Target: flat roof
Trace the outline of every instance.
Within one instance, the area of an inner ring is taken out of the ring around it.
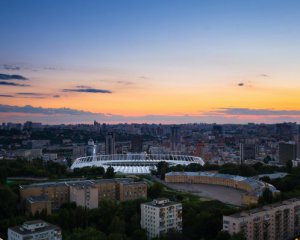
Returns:
[[[253,215],[259,213],[266,212],[272,209],[284,206],[287,205],[288,207],[291,203],[300,201],[300,197],[296,197],[298,198],[294,198],[290,199],[275,203],[267,205],[266,205],[262,207],[257,208],[245,211],[243,211],[229,215],[229,217],[236,218],[241,218]]]
[[[133,179],[127,178],[117,178],[115,179],[106,179],[86,180],[77,180],[63,181],[59,181],[38,183],[34,183],[26,185],[19,185],[20,189],[37,188],[55,187],[64,186],[79,186],[77,187],[91,186],[95,185],[97,183],[115,183],[132,184],[136,184],[145,183],[141,181],[139,182],[134,182]]]
[[[24,224],[22,225],[20,225],[13,227],[7,229],[9,229],[21,235],[29,235],[44,232],[48,231],[53,230],[61,231],[60,227],[56,226],[57,225],[50,224],[41,220],[35,220],[31,221],[24,222]],[[22,226],[25,224],[30,225],[34,224],[38,224],[41,223],[46,224],[42,227],[37,228],[33,230],[31,230],[26,229]]]

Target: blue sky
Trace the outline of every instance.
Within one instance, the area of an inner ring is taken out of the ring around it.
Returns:
[[[77,1],[0,0],[0,27],[1,31],[0,46],[0,74],[18,74],[26,76],[31,82],[26,92],[38,92],[48,96],[59,95],[60,99],[49,98],[41,100],[16,97],[21,90],[13,86],[3,85],[0,89],[0,100],[3,104],[18,106],[31,105],[35,107],[66,107],[79,110],[128,116],[142,116],[150,114],[171,116],[188,114],[195,115],[205,112],[228,107],[256,109],[298,110],[300,99],[294,95],[296,90],[300,90],[299,72],[300,56],[300,2],[295,0],[255,0],[251,1],[215,0],[200,1],[168,0],[135,0]],[[111,91],[111,95],[96,94],[75,95],[64,93],[63,89],[72,89],[79,85]],[[105,102],[98,107],[91,105],[91,101]],[[234,99],[230,99],[237,90],[241,96]],[[13,70],[6,66],[17,66],[19,70]],[[242,81],[244,88],[235,88]],[[3,95],[15,96],[8,98]],[[277,96],[281,91],[283,96]]]

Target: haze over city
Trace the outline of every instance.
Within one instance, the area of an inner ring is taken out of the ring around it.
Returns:
[[[154,123],[191,123],[195,122],[220,123],[271,123],[287,121],[300,122],[300,83],[299,79],[300,51],[300,1],[267,0],[263,1],[184,1],[180,0],[166,1],[31,1],[13,1],[1,1],[0,27],[1,31],[0,46],[0,122],[24,122],[28,120],[54,124],[59,123],[89,123],[94,120],[111,123],[137,122]]]

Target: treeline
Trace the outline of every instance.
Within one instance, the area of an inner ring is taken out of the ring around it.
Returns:
[[[288,167],[290,166],[282,167],[265,165],[265,164],[259,162],[251,165],[244,164],[240,165],[229,163],[222,165],[221,166],[207,163],[203,166],[199,165],[201,164],[192,163],[188,165],[180,165],[172,166],[163,161],[158,163],[156,170],[151,173],[158,176],[162,179],[164,179],[165,174],[172,171],[177,172],[184,171],[188,172],[205,171],[216,171],[220,173],[227,174],[238,175],[248,177],[254,176],[262,174],[268,174],[276,172],[283,172],[287,171],[289,172],[292,170]]]
[[[75,169],[73,172],[68,170],[67,166],[51,161],[44,162],[41,160],[37,160],[29,161],[20,159],[18,160],[1,160],[0,171],[0,183],[5,183],[7,177],[46,177],[52,179],[74,177],[97,178],[113,178],[115,174],[114,170],[111,166],[106,170],[102,167],[86,167],[79,169]]]

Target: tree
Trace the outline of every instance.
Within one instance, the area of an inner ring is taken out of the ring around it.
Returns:
[[[286,162],[286,170],[289,174],[290,173],[292,172],[293,164],[291,160],[290,160]]]
[[[131,237],[132,240],[147,240],[147,238],[146,231],[143,229],[138,229],[134,231]]]
[[[0,219],[3,219],[9,217],[13,217],[16,213],[16,209],[18,197],[17,196],[11,189],[5,186],[1,187],[0,185]]]
[[[79,228],[74,230],[72,234],[65,236],[66,238],[64,239],[69,240],[80,240],[84,239],[95,240],[107,240],[107,239],[106,235],[102,232],[95,229],[96,228],[89,227],[85,229]]]
[[[216,240],[229,240],[230,238],[230,234],[226,231],[222,231],[218,232],[218,233],[215,239]]]
[[[263,192],[262,196],[259,197],[259,203],[262,204],[267,204],[272,203],[274,199],[273,198],[273,193],[268,189],[270,188],[266,188]]]
[[[126,237],[123,235],[119,233],[111,233],[110,235],[109,233],[108,240],[126,240]]]
[[[110,178],[108,179],[114,178],[115,174],[114,169],[113,167],[108,167],[105,174],[105,178]]]
[[[0,167],[0,185],[1,183],[5,184],[6,183],[7,173],[7,169],[3,167]]]
[[[246,240],[246,238],[243,233],[236,233],[238,234],[233,234],[229,240]]]
[[[117,216],[115,216],[112,220],[111,225],[110,223],[109,229],[111,233],[119,233],[124,234],[125,232],[125,224],[124,220],[121,219]]]
[[[159,197],[163,189],[163,185],[159,183],[154,183],[152,186],[148,187],[148,196],[151,198],[155,198]]]
[[[167,162],[163,161],[162,161],[158,163],[157,166],[157,172],[158,176],[162,179],[164,179],[166,171],[167,173],[169,166],[169,164]]]

